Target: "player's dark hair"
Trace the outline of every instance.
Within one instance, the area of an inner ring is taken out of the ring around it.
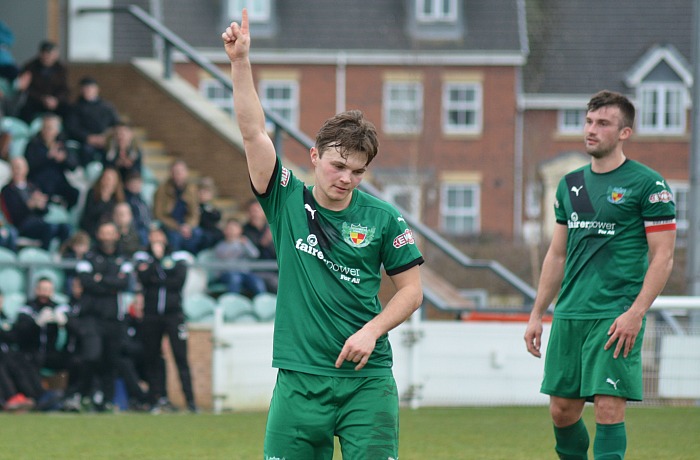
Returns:
[[[315,145],[320,157],[328,147],[335,147],[344,159],[351,153],[364,153],[367,157],[366,166],[370,163],[378,153],[379,144],[376,129],[373,123],[365,119],[363,113],[358,110],[350,110],[336,115],[325,122],[317,134]]]
[[[593,96],[588,103],[587,108],[587,112],[595,111],[603,107],[612,106],[618,107],[622,116],[622,127],[628,127],[633,128],[635,117],[635,108],[628,98],[621,94],[616,92],[606,90],[602,90]]]

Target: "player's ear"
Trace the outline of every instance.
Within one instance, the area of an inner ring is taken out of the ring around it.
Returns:
[[[316,166],[319,158],[319,155],[318,150],[315,146],[310,149],[310,155],[311,161],[313,166]]]
[[[620,140],[626,140],[630,138],[632,134],[633,131],[631,127],[623,127],[621,131],[619,136]]]

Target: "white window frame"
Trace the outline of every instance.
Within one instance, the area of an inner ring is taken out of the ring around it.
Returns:
[[[455,22],[457,19],[457,0],[416,0],[415,6],[416,8],[416,20],[423,23],[446,22]]]
[[[443,84],[442,99],[442,112],[443,114],[442,127],[444,134],[476,134],[481,133],[483,124],[483,92],[481,83],[475,82],[470,83],[464,82],[447,82]],[[469,112],[473,113],[473,123],[463,123],[459,124],[453,123],[449,113],[458,111],[462,114]],[[460,100],[454,101],[450,97],[453,90],[462,91],[474,91],[474,98],[472,101]]]
[[[271,0],[226,0],[227,15],[233,20],[240,20],[243,8],[247,8],[249,21],[253,23],[265,23],[270,21],[271,11]]]
[[[258,91],[261,102],[265,108],[279,115],[289,123],[293,127],[298,128],[299,124],[299,83],[294,80],[268,79],[260,81]],[[287,99],[268,98],[267,90],[272,87],[276,87],[279,89],[288,89],[291,96]],[[282,111],[287,111],[289,115],[287,117]],[[272,125],[267,127],[271,129]]]
[[[402,197],[407,197],[408,205],[404,209],[410,216],[418,220],[421,218],[421,210],[420,206],[421,192],[420,188],[414,185],[388,184],[383,187],[383,194],[388,201],[399,204],[397,198]]]
[[[678,135],[686,132],[687,105],[686,88],[682,84],[674,83],[646,83],[639,86],[638,91],[638,104],[637,127],[639,134],[672,135]],[[667,116],[674,119],[670,121]],[[675,96],[675,101],[670,99]],[[667,107],[673,103],[673,107]]]
[[[219,108],[233,116],[233,100],[232,93],[217,80],[212,78],[204,78],[199,81],[199,88],[200,94]],[[213,96],[209,93],[212,89],[216,94]]]
[[[560,109],[558,112],[558,131],[562,134],[573,134],[582,135],[584,131],[586,113],[586,109]],[[574,122],[571,122],[573,118]]]
[[[406,82],[404,81],[386,81],[383,87],[383,118],[384,132],[392,134],[418,134],[422,132],[423,118],[423,83],[415,81]],[[395,95],[400,94],[407,96],[412,93],[414,95],[413,99],[407,97],[399,98],[394,98]]]
[[[452,235],[475,235],[480,233],[480,202],[481,188],[479,183],[454,183],[450,182],[441,184],[440,215],[440,228],[446,233]],[[459,192],[468,190],[472,192],[472,203],[459,207],[452,207],[449,203],[448,197],[451,191]],[[452,228],[448,223],[448,219],[462,219],[463,221],[459,227]],[[471,221],[471,226],[467,223]]]

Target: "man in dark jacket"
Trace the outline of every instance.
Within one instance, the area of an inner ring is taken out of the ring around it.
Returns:
[[[119,117],[113,105],[100,97],[98,82],[90,77],[85,77],[80,80],[80,95],[74,104],[69,108],[65,123],[66,131],[69,139],[77,141],[81,144],[81,163],[84,165],[92,161],[104,161],[110,133],[113,127],[119,123]]]
[[[158,371],[160,358],[162,354],[161,346],[163,335],[167,334],[179,374],[181,385],[190,412],[197,412],[194,396],[189,365],[187,359],[187,344],[188,332],[182,307],[182,292],[187,272],[186,260],[177,254],[168,252],[166,235],[162,230],[154,229],[149,234],[149,252],[138,252],[135,256],[138,278],[142,288],[144,300],[144,308],[141,329],[143,343],[145,367],[148,373],[149,390],[154,412],[170,408],[163,373]]]
[[[44,217],[48,212],[48,196],[32,183],[27,181],[28,166],[24,157],[16,157],[11,160],[12,177],[11,182],[4,186],[0,194],[0,203],[2,207],[2,211],[10,224],[16,228],[21,236],[40,240],[42,248],[49,249],[52,240],[57,237],[60,243],[66,240],[72,231],[67,223],[50,223],[45,221]]]
[[[29,124],[39,115],[46,112],[53,112],[65,117],[68,104],[69,93],[67,73],[66,67],[59,60],[59,50],[56,44],[50,41],[44,41],[40,43],[38,56],[25,64],[19,73],[31,75],[31,80],[26,91],[26,101],[19,111],[19,117]]]
[[[93,394],[92,402],[98,411],[111,410],[114,396],[114,383],[117,376],[117,366],[123,333],[123,321],[124,315],[120,303],[121,294],[129,288],[133,264],[117,252],[119,234],[115,225],[109,221],[99,224],[96,235],[97,243],[95,249],[87,253],[84,259],[78,262],[76,271],[83,288],[83,293],[79,318],[85,330],[92,330],[92,334],[83,334],[84,386],[81,393],[84,397],[93,393],[89,387],[93,380],[91,376],[96,376],[100,386]]]
[[[28,179],[39,187],[49,198],[53,202],[69,208],[73,207],[78,201],[79,191],[69,183],[66,173],[75,169],[78,165],[77,157],[67,150],[61,136],[61,120],[56,114],[43,114],[41,131],[29,141],[25,150],[25,155],[29,168]]]

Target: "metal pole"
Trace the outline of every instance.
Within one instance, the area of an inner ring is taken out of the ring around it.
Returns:
[[[700,296],[700,205],[700,154],[700,15],[700,0],[695,0],[694,5],[693,28],[693,53],[691,57],[693,70],[692,109],[692,140],[689,163],[690,175],[689,179],[690,187],[687,200],[688,206],[688,220],[687,243],[688,250],[687,265],[687,295]],[[700,326],[700,315],[694,311],[694,323],[696,327]]]

